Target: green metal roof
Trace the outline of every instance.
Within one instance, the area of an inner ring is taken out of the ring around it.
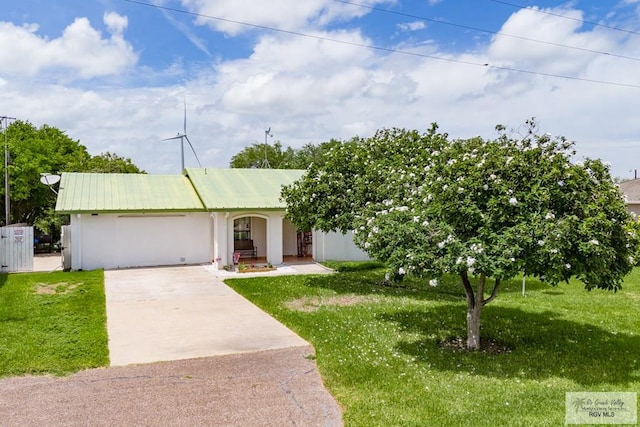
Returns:
[[[59,213],[118,212],[136,212],[203,211],[204,207],[187,177],[180,175],[124,174],[91,173],[63,173],[55,210]]]
[[[207,210],[270,209],[283,209],[287,206],[280,199],[281,187],[297,180],[304,174],[306,170],[256,169],[233,169],[187,168],[186,173],[204,204]]]

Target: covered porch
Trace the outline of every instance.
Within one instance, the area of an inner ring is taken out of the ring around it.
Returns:
[[[290,221],[284,217],[284,211],[266,211],[258,212],[243,211],[239,212],[211,212],[212,248],[212,262],[220,269],[234,263],[234,253],[239,254],[239,262],[247,264],[268,264],[277,265],[313,262],[312,242],[310,238],[305,241],[304,233],[300,233]]]

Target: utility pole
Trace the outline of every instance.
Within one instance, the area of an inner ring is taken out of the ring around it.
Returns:
[[[0,130],[2,127],[2,123],[4,123],[4,148],[5,152],[4,159],[4,170],[5,192],[5,226],[10,225],[10,206],[9,183],[9,176],[8,171],[9,157],[8,142],[7,138],[8,122],[10,120],[16,120],[16,118],[5,116],[0,116]]]

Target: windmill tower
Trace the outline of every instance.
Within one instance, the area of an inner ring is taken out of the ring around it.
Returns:
[[[161,141],[167,141],[180,139],[181,149],[181,173],[185,170],[184,162],[184,140],[186,140],[191,148],[192,151],[197,161],[199,166],[202,167],[196,152],[192,144],[187,135],[187,126],[186,103],[186,98],[184,101],[184,111],[183,132],[178,134],[174,137],[164,139]]]
[[[268,160],[267,151],[268,144],[267,143],[267,137],[273,137],[273,135],[271,132],[271,127],[269,127],[265,132],[264,154],[264,158],[262,163],[261,168],[266,169],[271,168],[271,167]]]

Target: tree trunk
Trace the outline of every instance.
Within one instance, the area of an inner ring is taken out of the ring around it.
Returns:
[[[481,326],[480,317],[482,308],[482,304],[475,304],[472,307],[468,306],[467,311],[467,349],[478,350],[480,349],[480,324]]]
[[[484,296],[485,276],[481,275],[478,280],[478,285],[476,291],[474,291],[466,272],[462,272],[461,276],[465,290],[467,302],[467,349],[476,350],[480,349],[480,317],[482,309],[484,305]]]

